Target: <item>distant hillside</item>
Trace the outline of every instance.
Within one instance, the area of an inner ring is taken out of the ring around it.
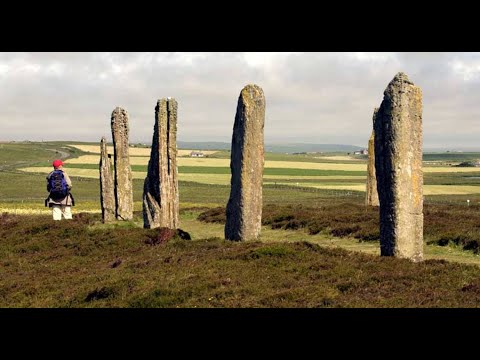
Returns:
[[[304,152],[351,152],[363,149],[357,146],[352,145],[330,144],[316,144],[295,143],[291,144],[265,144],[265,150],[269,152],[285,153]],[[179,149],[188,149],[211,150],[230,150],[231,147],[230,143],[222,142],[190,142],[178,141],[177,145]]]

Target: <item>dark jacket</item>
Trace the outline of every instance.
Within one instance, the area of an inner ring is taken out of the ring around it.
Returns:
[[[46,200],[46,206],[51,207],[54,205],[70,206],[74,205],[74,201],[72,196],[70,193],[71,187],[72,189],[72,184],[71,180],[66,172],[62,169],[55,169],[57,170],[61,170],[63,173],[68,187],[69,193],[66,197],[60,200],[54,200],[50,198],[50,195]],[[54,171],[50,172],[46,178],[47,184],[48,185],[50,177],[53,172]],[[47,189],[49,192],[48,188]]]

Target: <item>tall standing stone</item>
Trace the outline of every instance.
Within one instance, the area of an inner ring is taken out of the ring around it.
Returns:
[[[102,214],[102,222],[105,223],[113,222],[115,219],[115,206],[114,183],[112,168],[107,149],[107,145],[106,138],[102,137],[100,145],[101,151],[100,161],[99,165],[100,177],[101,208]]]
[[[118,220],[131,220],[133,217],[133,198],[132,175],[129,159],[129,129],[128,114],[126,110],[118,107],[112,112],[111,119],[111,125],[114,151],[115,185],[115,195],[116,209],[115,213]]]
[[[378,196],[376,175],[375,168],[375,159],[374,136],[374,131],[372,128],[372,133],[368,143],[368,159],[367,170],[366,193],[366,206],[379,206],[379,200]],[[375,118],[379,108],[375,108],[373,116],[373,124],[375,124]]]
[[[421,89],[413,84],[404,73],[398,73],[385,89],[383,101],[378,111],[375,122],[375,161],[377,182],[380,204],[380,243],[382,256],[394,256],[402,258],[407,258],[415,262],[423,260],[423,183],[422,160],[422,94]]]
[[[262,188],[264,161],[264,137],[265,99],[263,91],[258,85],[247,85],[242,90],[239,97],[233,130],[231,149],[231,190],[226,210],[225,239],[235,241],[256,239],[260,235],[262,212]]]
[[[177,128],[177,100],[169,98],[158,100],[155,110],[155,121],[151,152],[147,175],[144,182],[143,207],[144,227],[149,228],[166,227],[172,229],[177,229],[179,225],[179,194],[178,187],[177,148],[176,140]]]

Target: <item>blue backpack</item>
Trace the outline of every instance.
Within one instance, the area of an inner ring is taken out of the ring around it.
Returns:
[[[47,189],[50,193],[50,198],[55,201],[61,200],[67,196],[69,192],[67,183],[64,176],[63,171],[59,170],[55,170],[49,175],[49,180],[47,185]]]

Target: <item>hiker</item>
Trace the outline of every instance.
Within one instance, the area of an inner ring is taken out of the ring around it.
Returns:
[[[49,195],[45,201],[45,206],[51,207],[52,209],[53,220],[62,220],[62,215],[66,220],[72,219],[71,206],[74,206],[74,198],[70,192],[72,185],[70,178],[63,168],[64,163],[60,160],[54,160],[52,164],[55,169],[46,177],[47,181],[47,191],[49,191]]]

